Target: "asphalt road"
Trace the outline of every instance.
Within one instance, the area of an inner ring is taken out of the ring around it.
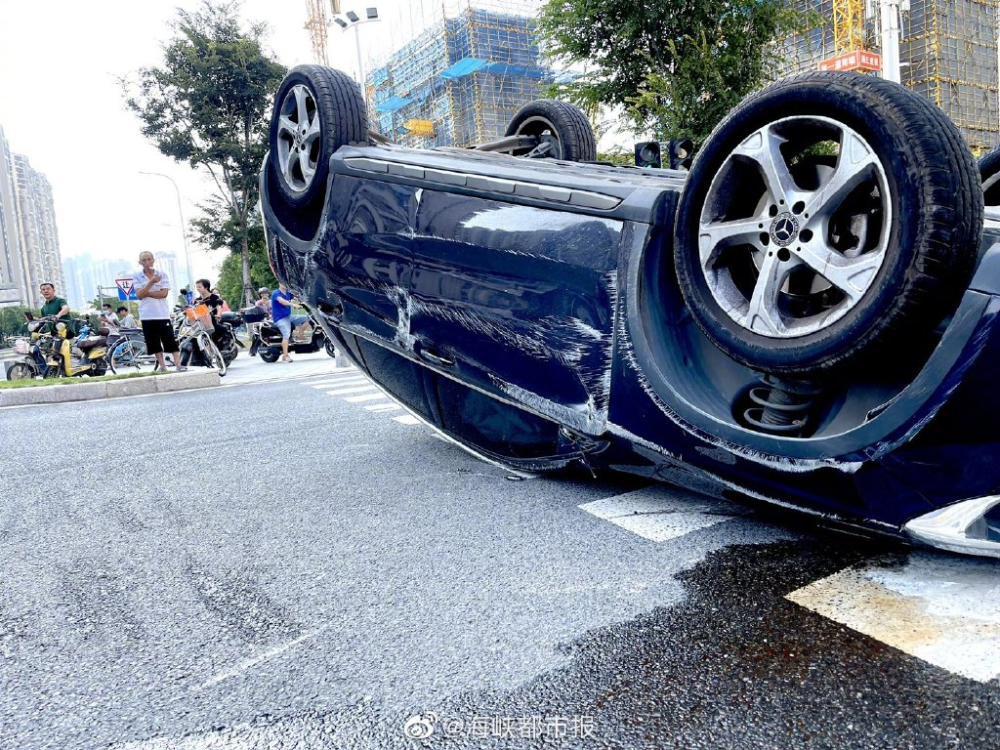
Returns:
[[[2,493],[0,497],[0,748],[181,749],[483,747],[536,748],[991,748],[1000,745],[999,626],[990,619],[1000,588],[996,564],[875,545],[621,477],[559,476],[515,481],[507,472],[473,459],[371,394],[351,374],[140,398],[0,410]],[[914,604],[935,581],[940,590],[963,592],[965,605],[937,598],[921,612]],[[826,611],[856,590],[869,598],[846,615]],[[641,510],[607,512],[623,502]]]

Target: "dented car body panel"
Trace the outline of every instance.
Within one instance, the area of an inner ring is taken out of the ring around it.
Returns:
[[[814,398],[814,422],[807,435],[788,437],[754,430],[742,417],[760,375],[726,357],[703,336],[685,309],[672,268],[673,221],[684,173],[521,159],[467,151],[348,146],[333,155],[319,230],[304,237],[270,200],[268,180],[261,180],[262,205],[272,263],[278,276],[310,307],[344,353],[375,382],[420,418],[477,455],[517,471],[533,472],[574,465],[631,472],[736,500],[764,501],[816,515],[837,524],[934,543],[907,529],[907,524],[939,509],[994,495],[1000,487],[1000,446],[995,425],[1000,406],[992,378],[1000,364],[1000,242],[999,222],[989,220],[979,272],[957,311],[937,333],[920,365],[898,374],[873,373],[831,385]]]

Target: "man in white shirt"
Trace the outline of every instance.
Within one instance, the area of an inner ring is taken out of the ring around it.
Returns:
[[[170,354],[177,365],[176,371],[186,371],[186,367],[180,364],[179,348],[170,321],[170,283],[167,273],[154,269],[155,257],[150,251],[143,251],[138,258],[142,268],[133,276],[134,287],[139,301],[139,311],[147,352],[155,355],[157,360],[156,372],[167,372],[164,356],[164,351]]]
[[[114,312],[110,303],[104,303],[102,306],[102,311],[100,317],[100,322],[102,326],[107,328],[110,336],[118,333],[118,317]]]

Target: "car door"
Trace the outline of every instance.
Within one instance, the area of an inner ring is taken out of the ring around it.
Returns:
[[[613,309],[618,251],[623,234],[621,221],[441,190],[424,190],[416,217],[409,323],[415,352],[430,366],[473,387],[584,429],[601,418],[606,405],[613,335]]]
[[[336,310],[332,319],[350,332],[397,347],[406,339],[406,332],[400,332],[401,308],[404,308],[410,281],[412,230],[417,204],[418,189],[404,185],[339,175],[332,183],[330,224],[323,246],[316,256],[316,270],[320,280],[319,296],[325,303],[324,310]]]

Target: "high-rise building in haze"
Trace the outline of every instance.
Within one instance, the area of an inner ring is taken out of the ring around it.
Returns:
[[[86,253],[63,260],[63,265],[65,282],[64,295],[72,309],[83,312],[91,307],[91,302],[101,294],[113,304],[117,304],[116,279],[130,277],[138,265],[123,259],[113,259],[93,258]]]
[[[0,306],[21,304],[23,296],[20,257],[20,243],[14,191],[13,159],[1,126],[0,129]]]
[[[65,290],[52,190],[45,175],[32,168],[26,156],[12,153],[15,200],[20,244],[19,260],[21,267],[23,301],[31,307],[40,307],[43,302],[38,286],[44,282],[52,282],[60,293]]]

